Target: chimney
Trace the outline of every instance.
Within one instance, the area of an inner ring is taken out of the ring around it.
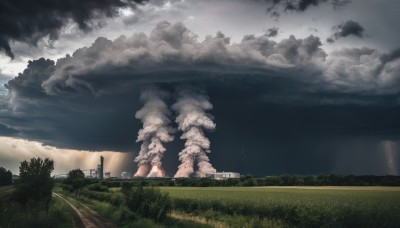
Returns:
[[[100,163],[98,169],[98,177],[99,179],[103,179],[104,167],[104,158],[102,155],[100,158]]]

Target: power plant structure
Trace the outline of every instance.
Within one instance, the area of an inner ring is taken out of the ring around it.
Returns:
[[[103,174],[104,168],[104,157],[102,156],[100,156],[100,163],[98,165],[97,169],[98,173],[98,177],[99,179],[103,179],[104,178]]]
[[[100,159],[96,169],[81,170],[85,174],[85,178],[96,179],[115,179],[119,177],[111,177],[111,172],[105,172],[104,169],[104,164],[105,160],[103,156],[100,156]],[[224,172],[213,172],[205,173],[205,174],[201,176],[197,176],[197,178],[209,178],[219,180],[221,180],[233,178],[241,178],[240,173],[234,172],[226,172],[222,171]],[[121,173],[120,179],[131,179],[131,177],[129,173],[125,171]],[[148,176],[143,178],[150,179],[163,179],[163,178],[167,179],[171,179],[171,177],[166,177],[168,176],[163,175],[163,177],[156,177]],[[69,174],[58,174],[60,175],[55,175],[54,178],[61,179],[67,178]],[[183,178],[181,177],[174,177],[177,178]],[[136,179],[135,176],[134,179]]]
[[[104,157],[102,156],[100,156],[100,160],[97,166],[97,168],[93,169],[84,170],[80,170],[84,173],[85,178],[98,179],[106,179],[111,178],[111,172],[105,172],[104,169]],[[68,177],[68,174],[58,174],[60,175],[55,175],[54,178],[60,179],[64,179]]]
[[[206,179],[207,178],[210,178],[218,180],[228,179],[233,178],[240,178],[240,173],[232,172],[217,172],[213,173],[209,173],[205,174]]]
[[[104,172],[104,157],[102,156],[100,156],[100,160],[98,164],[96,169],[82,170],[84,173],[86,178],[101,179],[110,178],[111,176],[111,172]]]

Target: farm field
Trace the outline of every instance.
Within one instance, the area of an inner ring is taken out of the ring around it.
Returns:
[[[264,187],[154,187],[164,193],[168,193],[171,204],[164,204],[171,209],[167,213],[167,220],[156,223],[150,223],[147,225],[173,226],[188,227],[182,224],[188,224],[192,227],[204,226],[209,227],[399,227],[400,221],[400,187],[358,187],[314,186],[310,187],[298,186]],[[116,224],[123,226],[136,225],[125,218],[130,213],[127,208],[150,208],[157,205],[157,208],[164,208],[162,201],[156,200],[151,203],[142,201],[131,204],[126,200],[139,199],[145,199],[157,192],[152,192],[153,187],[144,187],[145,192],[137,191],[142,187],[133,187],[128,194],[134,193],[134,198],[125,195],[123,187],[108,187],[99,183],[90,185],[72,194],[58,188],[59,191],[91,207],[100,214]],[[136,193],[145,194],[140,196]],[[125,220],[121,220],[124,216]]]
[[[353,226],[374,227],[398,227],[400,223],[400,187],[332,187],[325,187],[209,187],[205,188],[199,187],[161,187],[161,191],[168,192],[174,203],[174,210],[195,214],[202,214],[211,218],[223,215],[238,215],[247,217],[272,219],[290,226],[297,226],[308,227],[312,226],[345,227]]]

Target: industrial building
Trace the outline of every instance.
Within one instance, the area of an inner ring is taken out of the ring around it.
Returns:
[[[220,180],[232,178],[240,178],[240,173],[232,172],[215,172],[217,173],[213,173],[205,174],[205,177],[211,178],[213,179]]]
[[[99,163],[95,169],[81,170],[84,174],[85,178],[98,179],[107,179],[111,178],[111,172],[105,172],[104,169],[104,157],[100,155],[100,159]],[[68,174],[58,174],[60,175],[55,175],[54,178],[59,179],[64,179],[68,177]]]
[[[99,179],[110,178],[111,174],[110,172],[104,172],[104,157],[102,156],[100,156],[100,159],[99,164],[98,164],[96,169],[82,170],[84,173],[86,178],[92,178]]]
[[[128,172],[124,171],[121,173],[121,177],[119,178],[124,179],[130,179],[130,176]]]

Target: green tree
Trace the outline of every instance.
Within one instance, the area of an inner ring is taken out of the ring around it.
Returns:
[[[12,184],[12,175],[11,171],[4,169],[6,168],[0,167],[0,186],[8,185]]]
[[[83,171],[79,169],[75,169],[70,171],[69,171],[67,179],[65,180],[65,184],[69,185],[71,186],[70,190],[73,191],[74,191],[83,187],[86,185],[86,182]]]
[[[51,173],[54,169],[54,161],[50,159],[32,158],[29,162],[24,160],[21,164],[19,168],[20,172],[20,182],[16,186],[14,194],[16,200],[26,205],[27,204],[33,205],[41,207],[48,209],[51,201],[52,195],[52,190],[54,186],[54,181],[51,177]]]
[[[75,179],[84,178],[84,174],[82,170],[78,169],[74,169],[74,170],[69,171],[68,175],[68,179]]]

